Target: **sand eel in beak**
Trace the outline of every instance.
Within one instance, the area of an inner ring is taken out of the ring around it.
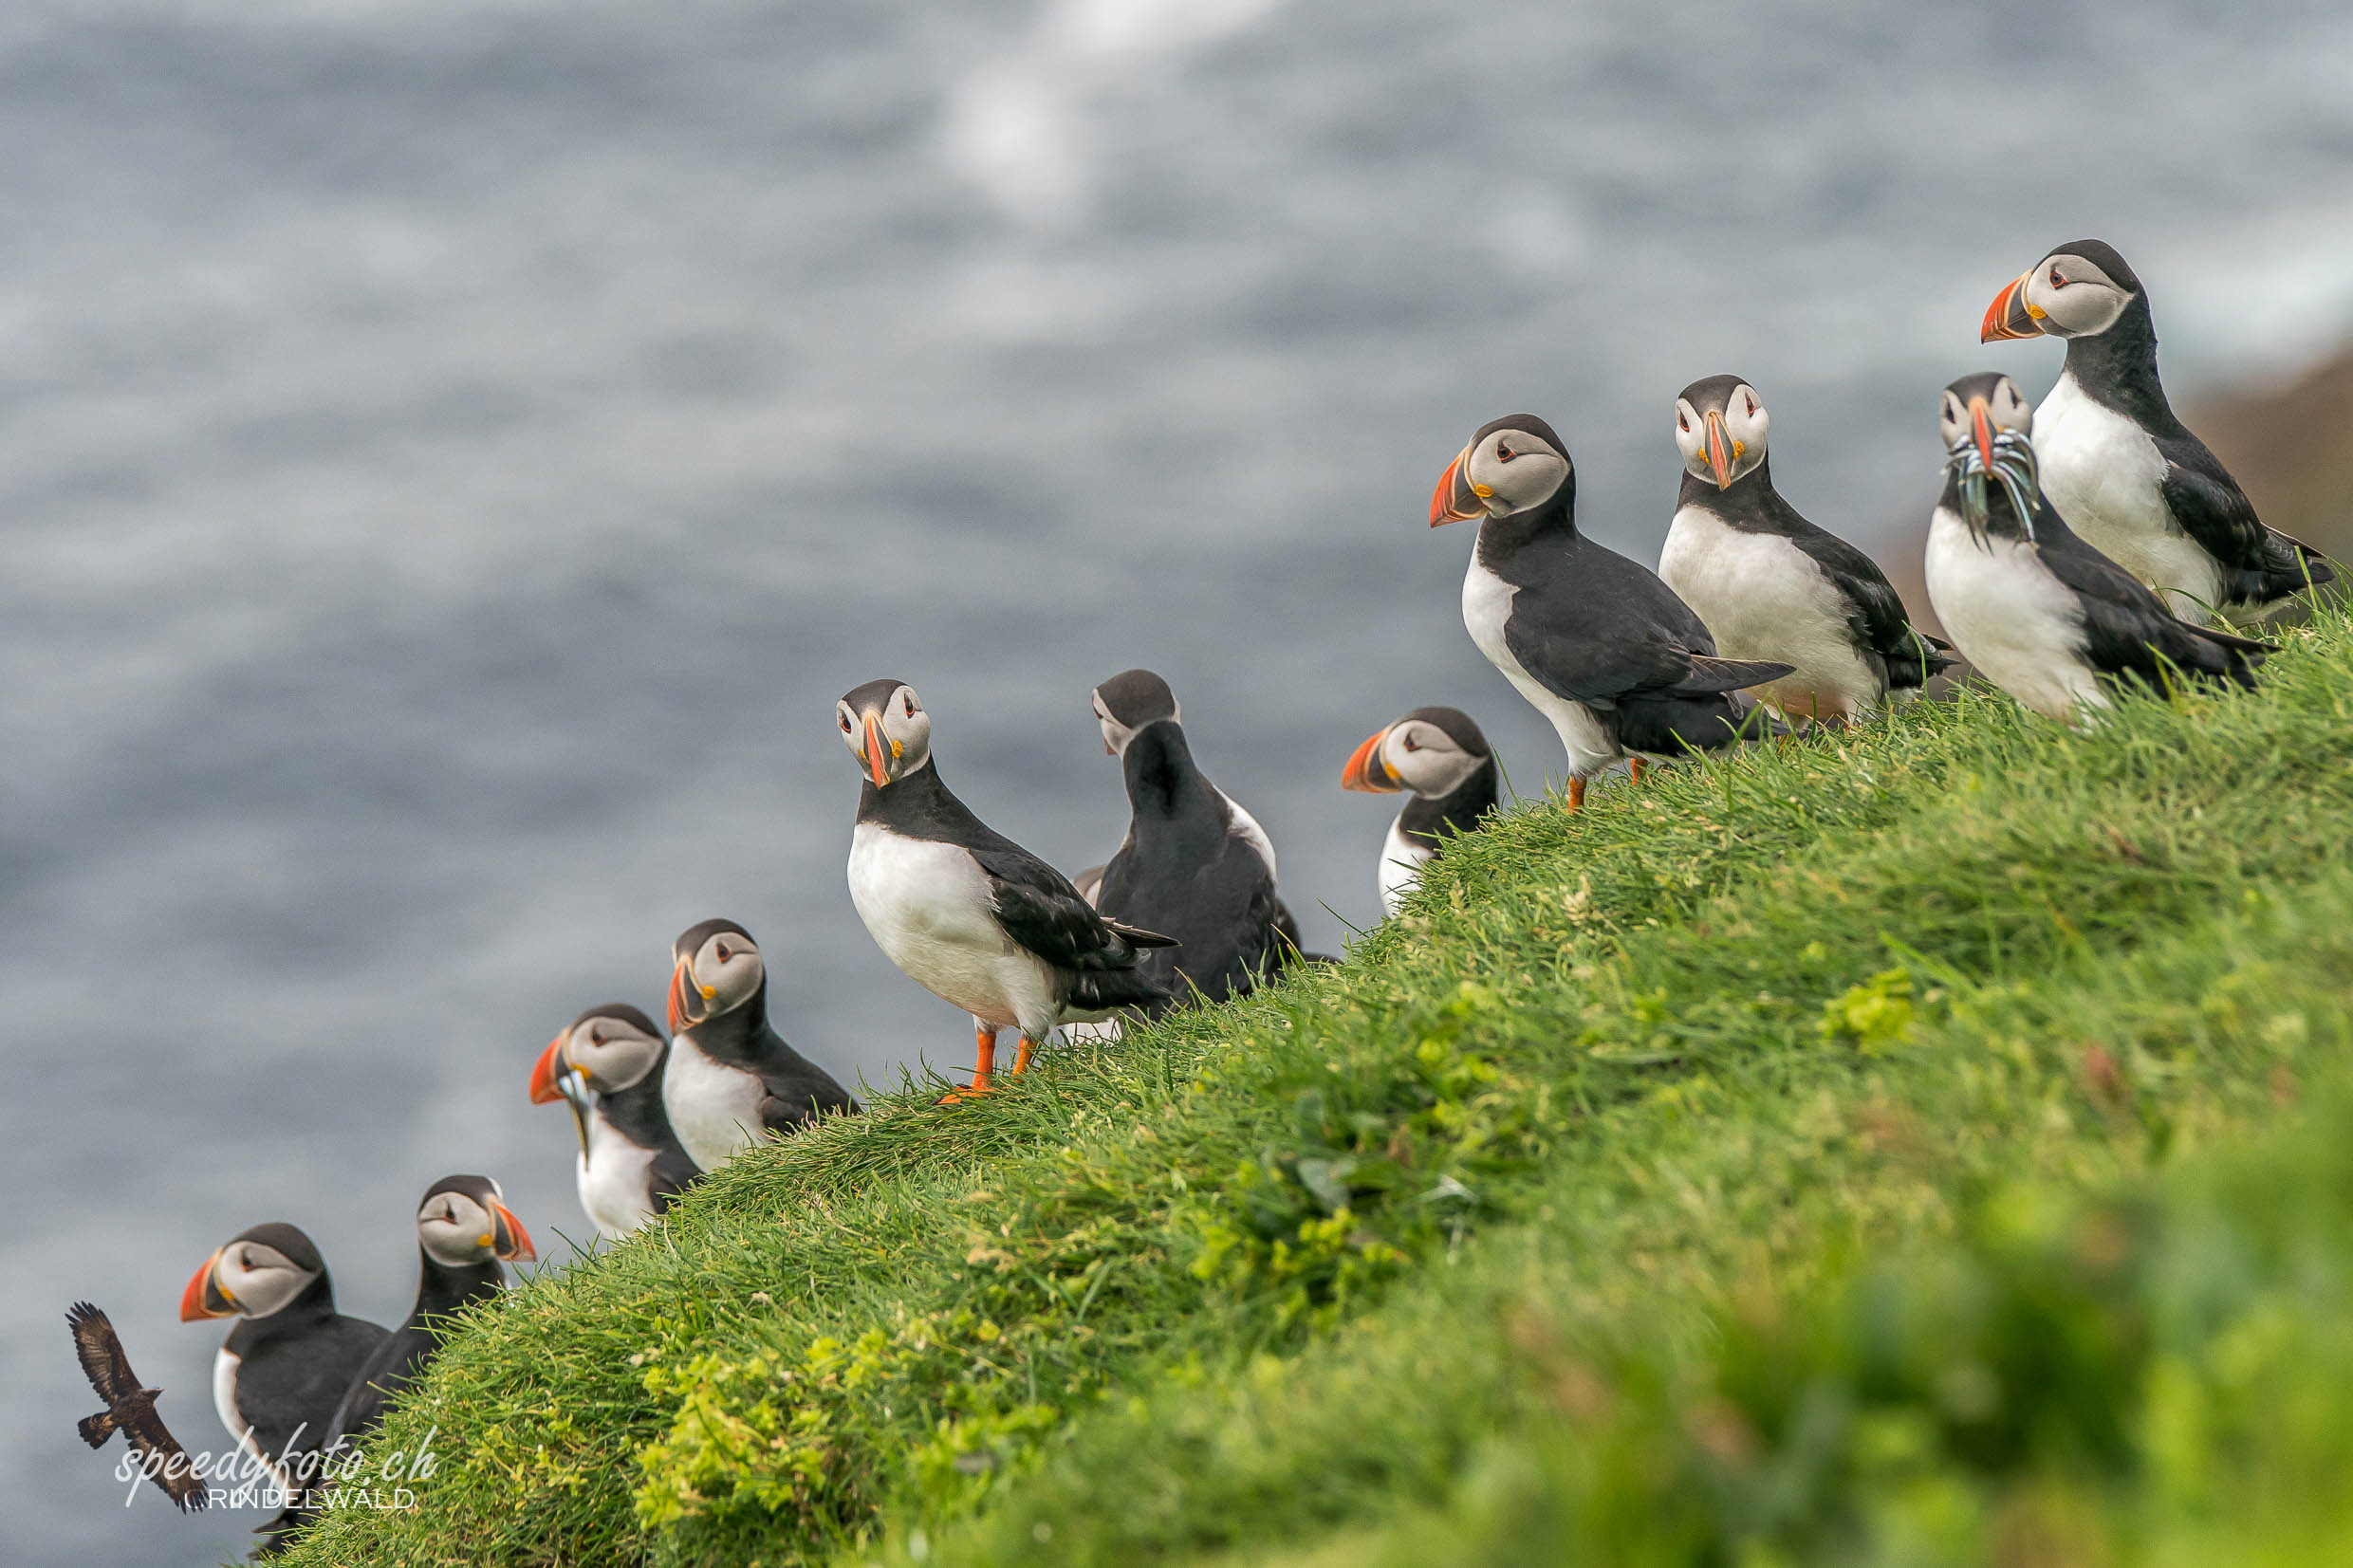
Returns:
[[[1263,827],[1204,775],[1192,755],[1178,705],[1164,680],[1149,671],[1130,670],[1101,683],[1090,699],[1109,753],[1119,758],[1131,807],[1131,827],[1088,898],[1102,913],[1127,925],[1165,933],[1178,946],[1146,951],[1139,959],[1138,971],[1167,987],[1180,1000],[1197,992],[1213,1000],[1246,993],[1261,977],[1298,956],[1297,927],[1277,895],[1275,852]]]
[[[2038,484],[2038,452],[2029,434],[2033,413],[2010,377],[1984,372],[1954,381],[1940,399],[1940,434],[1948,453],[1944,489],[1931,522],[1925,570],[1930,600],[1956,646],[1980,674],[2032,710],[2062,723],[2073,723],[2108,705],[2113,678],[2130,676],[2160,689],[2183,676],[2226,679],[2248,688],[2270,645],[2179,621],[2142,581],[2078,536]]]
[[[1103,1019],[1121,1009],[1157,1006],[1168,1001],[1169,989],[1138,968],[1144,949],[1174,946],[1171,938],[1102,916],[1059,871],[983,824],[946,786],[932,757],[930,717],[912,687],[886,678],[857,687],[838,703],[836,725],[863,779],[848,864],[848,888],[861,917],[883,952],[912,980],[973,1017],[977,1055],[972,1085],[950,1099],[991,1088],[996,1035],[1007,1026],[1021,1031],[1014,1072],[1025,1070],[1032,1053],[1058,1024]]]
[[[625,1003],[588,1008],[551,1042],[534,1064],[528,1086],[532,1103],[567,1102],[580,1144],[576,1176],[582,1205],[600,1235],[611,1240],[626,1234],[664,1212],[672,1200],[699,1171],[676,1134],[663,1101],[663,1080],[669,1044],[649,1016]]]
[[[1638,783],[1643,762],[1717,749],[1766,730],[1766,717],[1732,693],[1791,674],[1792,663],[1719,658],[1708,627],[1667,585],[1637,563],[1582,535],[1574,523],[1574,469],[1560,437],[1539,417],[1519,414],[1484,426],[1442,473],[1431,501],[1431,526],[1477,517],[1481,523],[1463,589],[1463,619],[1476,646],[1557,729],[1568,756],[1570,808],[1582,805],[1586,780],[1624,759],[1633,762]]]
[[[448,1325],[442,1319],[470,1304],[495,1297],[504,1286],[503,1263],[535,1261],[534,1245],[521,1222],[505,1207],[497,1182],[479,1175],[447,1175],[428,1189],[415,1216],[421,1272],[413,1312],[368,1356],[334,1410],[323,1446],[331,1448],[341,1440],[362,1444],[391,1399],[419,1375],[438,1350]]]
[[[1753,693],[1792,723],[1848,722],[1917,694],[1929,677],[1951,665],[1941,643],[1914,630],[1899,593],[1868,555],[1802,517],[1774,489],[1768,451],[1769,416],[1754,387],[1738,377],[1717,376],[1693,383],[1677,398],[1675,437],[1684,464],[1680,494],[1660,560],[1659,576],[1704,621],[1724,657],[1787,661],[1794,671]]]
[[[247,1229],[214,1251],[192,1276],[181,1296],[181,1320],[235,1319],[214,1361],[213,1389],[216,1412],[236,1444],[274,1476],[279,1489],[296,1489],[315,1479],[301,1462],[323,1448],[340,1399],[388,1336],[382,1326],[337,1312],[326,1264],[306,1233],[290,1225],[271,1222]],[[264,1552],[274,1548],[301,1517],[289,1511],[261,1527]]]
[[[1417,886],[1425,866],[1442,853],[1446,839],[1474,829],[1499,803],[1500,768],[1480,729],[1467,715],[1450,707],[1418,707],[1360,744],[1343,767],[1341,784],[1345,790],[1371,792],[1411,791],[1411,798],[1389,829],[1378,868],[1378,885],[1385,914],[1394,914],[1404,895]]]
[[[827,1113],[857,1114],[861,1105],[830,1075],[787,1043],[768,1022],[766,964],[760,950],[745,928],[730,920],[713,918],[689,929],[676,940],[668,1008],[673,1036],[662,1079],[662,1098],[671,1127],[689,1156],[703,1171],[714,1170],[765,1134],[789,1134]]]
[[[2083,540],[2160,592],[2175,615],[2203,623],[2217,610],[2248,610],[2334,580],[2336,572],[2318,551],[2262,525],[2245,492],[2202,442],[2176,418],[2158,378],[2153,316],[2141,283],[2121,255],[2102,240],[2078,240],[2054,249],[1995,295],[1981,324],[1981,341],[2048,336],[2066,341],[2062,378],[2039,407],[2031,434],[2044,493]]]

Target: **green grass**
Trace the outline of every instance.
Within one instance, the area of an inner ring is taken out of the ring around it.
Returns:
[[[2353,1046],[2353,877],[2341,850],[2353,796],[2353,621],[2332,613],[2291,634],[2256,695],[2131,701],[2095,733],[2069,735],[1989,694],[1911,711],[1864,734],[1766,748],[1596,795],[1581,815],[1534,804],[1452,850],[1413,904],[1332,968],[1045,1065],[986,1104],[942,1111],[926,1084],[731,1166],[653,1233],[513,1292],[457,1337],[385,1432],[401,1448],[434,1426],[440,1465],[412,1513],[332,1517],[288,1559],[297,1563],[1622,1563],[2315,1561],[2353,1546],[2353,1419],[2344,1271],[2353,1262],[2353,1113],[2335,1092]]]

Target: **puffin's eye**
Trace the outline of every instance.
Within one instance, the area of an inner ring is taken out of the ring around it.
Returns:
[[[841,729],[846,734],[851,733],[854,729],[850,715],[844,710],[838,714]]]
[[[1757,412],[1757,405],[1752,396],[1746,398],[1746,413],[1752,417]]]
[[[1417,742],[1409,735],[1402,739],[1402,747],[1405,751],[1410,752],[1417,751],[1420,747]]]
[[[732,950],[722,942],[715,947],[715,956],[718,962],[725,963],[732,957]]]
[[[2067,281],[2057,267],[2053,267],[2050,270],[2048,276],[2050,284],[2055,287],[2064,286]]]
[[[904,712],[906,716],[911,717],[917,712],[916,702],[911,692],[904,698]]]
[[[1677,415],[1677,430],[1688,433],[1690,429],[1687,415],[1678,409]]]

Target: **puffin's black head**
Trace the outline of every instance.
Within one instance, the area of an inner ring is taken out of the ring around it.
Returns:
[[[1988,483],[1998,483],[2008,494],[2026,535],[2031,540],[2039,492],[2037,463],[2030,438],[2032,408],[2010,378],[1998,372],[1984,372],[1955,379],[1941,395],[1938,430],[1948,451],[1947,469],[1959,476],[1963,515],[1973,534],[1983,540],[1988,528]]]
[[[1724,489],[1760,467],[1766,459],[1769,418],[1762,400],[1750,384],[1737,376],[1722,375],[1693,382],[1677,397],[1676,440],[1687,471]]]
[[[674,972],[668,995],[669,1026],[674,1033],[744,1006],[759,995],[765,983],[764,960],[749,932],[733,921],[714,917],[688,929],[674,942]]]
[[[449,1267],[468,1267],[492,1261],[535,1261],[536,1254],[527,1229],[504,1204],[498,1183],[485,1176],[454,1173],[433,1184],[420,1202],[417,1221],[420,1245],[428,1256]]]
[[[660,1065],[668,1042],[646,1013],[623,1002],[588,1008],[553,1039],[537,1061],[531,1073],[529,1093],[532,1103],[548,1103],[560,1098],[571,1100],[577,1115],[584,1111],[584,1098],[589,1092],[616,1093],[639,1083]]]
[[[2000,290],[1987,310],[1981,328],[1981,342],[2046,335],[2066,339],[2098,336],[2112,327],[2135,299],[2144,296],[2140,279],[2113,247],[2101,240],[2084,239],[2060,246]]]
[[[180,1319],[185,1321],[233,1316],[266,1319],[289,1305],[325,1273],[324,1262],[306,1233],[288,1224],[273,1222],[252,1227],[215,1251],[188,1282],[180,1301]]]
[[[837,722],[845,745],[879,789],[929,765],[930,719],[915,691],[903,682],[886,678],[868,682],[846,693],[837,705]]]
[[[1565,444],[1547,422],[1531,415],[1515,415],[1495,420],[1481,428],[1441,476],[1433,493],[1430,516],[1431,526],[1478,517],[1507,517],[1548,503],[1559,497],[1573,501],[1574,473]]]
[[[1419,707],[1371,736],[1355,750],[1343,769],[1342,783],[1343,789],[1372,792],[1393,792],[1402,788],[1427,799],[1439,799],[1453,792],[1491,758],[1491,751],[1477,726],[1459,710],[1444,707]]]
[[[1164,719],[1181,722],[1181,708],[1166,682],[1154,672],[1135,668],[1102,681],[1092,692],[1093,710],[1102,727],[1107,755],[1122,755],[1136,731],[1147,724]]]

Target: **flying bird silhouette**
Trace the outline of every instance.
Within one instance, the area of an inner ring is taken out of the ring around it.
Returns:
[[[105,1313],[83,1301],[70,1307],[67,1316],[82,1370],[107,1408],[77,1423],[78,1434],[93,1448],[101,1448],[114,1431],[121,1431],[127,1444],[139,1455],[146,1474],[183,1512],[202,1509],[206,1503],[206,1486],[187,1464],[185,1452],[165,1427],[155,1408],[160,1390],[143,1386],[130,1366],[121,1344]]]

